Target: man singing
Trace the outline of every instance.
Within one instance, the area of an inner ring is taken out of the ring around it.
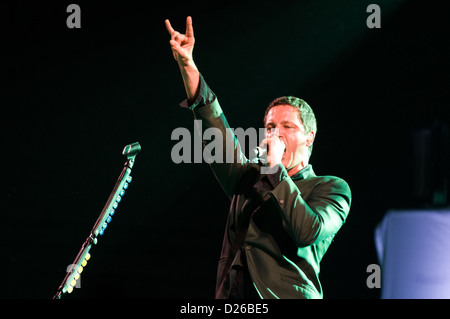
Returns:
[[[261,145],[268,150],[265,165],[247,160],[237,139],[230,128],[216,97],[199,72],[193,60],[194,34],[191,16],[187,17],[185,35],[175,31],[168,20],[164,21],[171,37],[170,44],[173,55],[179,66],[188,98],[181,104],[193,111],[195,119],[202,120],[202,129],[217,128],[222,134],[224,148],[223,156],[232,151],[234,157],[232,162],[226,160],[210,163],[211,167],[223,189],[231,201],[217,273],[216,298],[240,299],[245,298],[323,298],[323,293],[319,279],[320,263],[334,237],[345,221],[350,209],[351,193],[349,186],[344,180],[333,176],[316,176],[309,161],[317,128],[315,116],[309,105],[301,99],[289,96],[275,99],[266,110],[264,121],[266,136]],[[208,141],[202,141],[207,146]]]

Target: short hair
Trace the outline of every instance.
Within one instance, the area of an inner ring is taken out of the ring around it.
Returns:
[[[273,107],[280,105],[288,105],[292,106],[298,110],[299,114],[299,118],[303,125],[305,130],[305,134],[312,132],[317,133],[317,123],[315,115],[311,107],[302,99],[292,96],[284,96],[277,98],[270,103],[265,112],[264,120],[264,124],[266,123],[266,119],[269,112]],[[311,156],[313,144],[309,148],[309,156]]]

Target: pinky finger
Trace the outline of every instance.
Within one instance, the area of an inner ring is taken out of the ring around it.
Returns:
[[[166,28],[169,33],[170,34],[172,35],[175,31],[172,27],[170,22],[167,18],[165,21]]]

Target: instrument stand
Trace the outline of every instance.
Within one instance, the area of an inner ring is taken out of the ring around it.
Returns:
[[[90,233],[81,248],[72,264],[71,270],[67,272],[65,277],[58,289],[53,299],[61,299],[62,294],[72,292],[80,275],[90,258],[89,252],[93,245],[97,244],[99,235],[102,236],[117,208],[128,186],[132,179],[130,175],[136,156],[140,151],[141,147],[138,142],[125,146],[122,153],[127,159],[120,175],[102,211]]]

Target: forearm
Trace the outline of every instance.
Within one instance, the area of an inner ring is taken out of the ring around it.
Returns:
[[[209,104],[193,108],[194,116],[196,120],[201,120],[201,131],[200,133],[203,138],[204,151],[203,153],[205,162],[209,163],[215,175],[226,194],[230,199],[234,193],[236,184],[240,178],[247,160],[241,149],[239,142],[235,136],[233,131],[230,127],[216,98]],[[213,132],[214,139],[205,136],[204,132]],[[199,91],[202,92],[202,86]]]
[[[192,61],[185,64],[178,63],[185,88],[188,100],[191,101],[195,100],[198,94],[199,87],[200,75],[195,63]]]
[[[280,182],[271,193],[275,201],[279,203],[281,215],[285,229],[299,247],[307,246],[321,241],[327,238],[335,235],[345,221],[350,207],[351,195],[349,187],[343,180],[335,178],[324,178],[322,182],[316,186],[314,190],[308,197],[307,201],[304,200],[299,190],[295,184],[289,177]]]

